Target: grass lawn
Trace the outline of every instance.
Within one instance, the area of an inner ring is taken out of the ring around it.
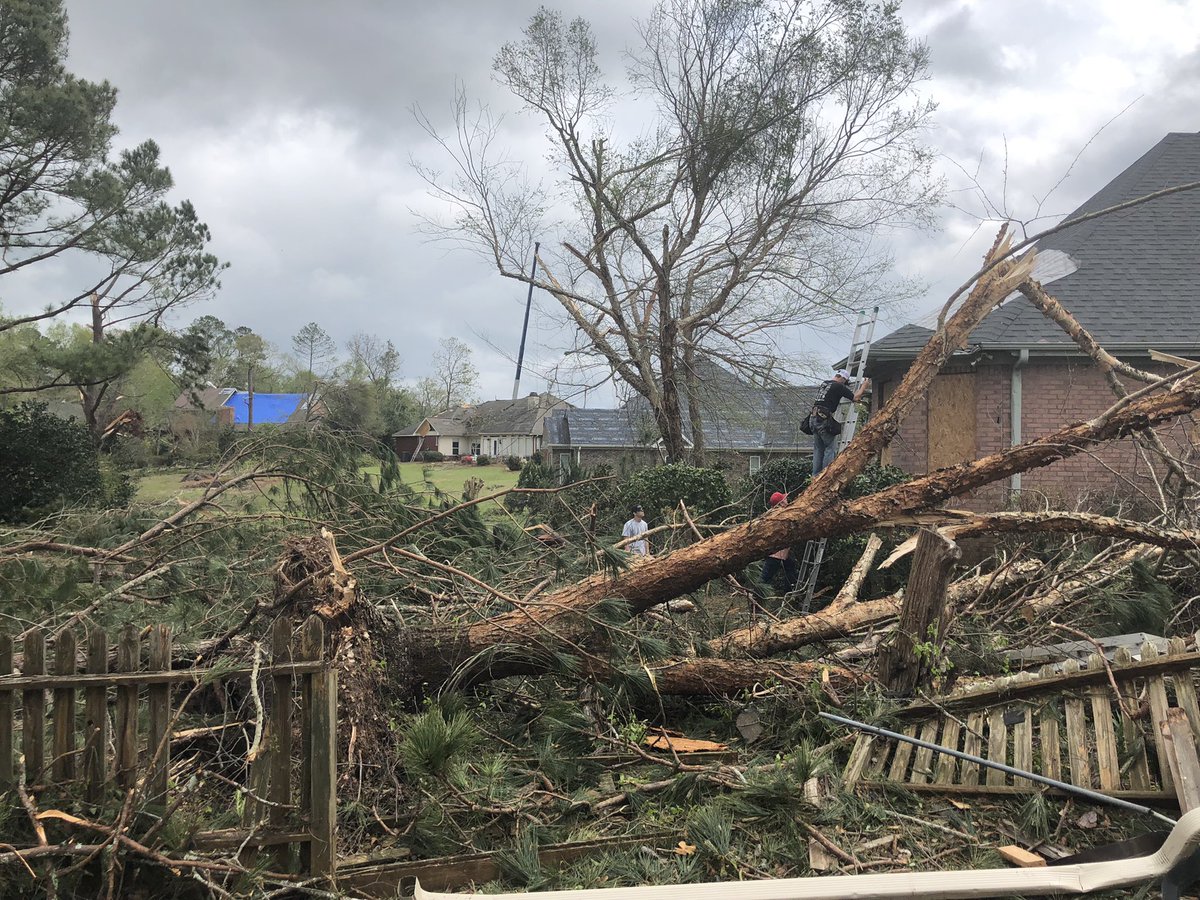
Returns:
[[[429,501],[433,503],[434,498],[425,481],[427,469],[430,482],[439,490],[454,498],[460,497],[466,480],[472,477],[483,478],[485,485],[482,494],[492,493],[516,486],[519,473],[511,471],[504,465],[477,466],[449,462],[445,463],[401,463],[400,467],[404,483],[421,492],[429,491]],[[205,486],[201,483],[182,482],[185,472],[176,470],[143,475],[137,478],[137,501],[149,505],[160,504],[173,501],[186,503],[199,499]],[[258,496],[258,490],[251,485],[235,487],[223,502],[232,501],[232,495],[239,495],[246,491]],[[364,473],[378,475],[380,467],[376,464],[362,468]]]
[[[203,492],[204,486],[200,484],[183,483],[182,479],[185,473],[178,471],[171,471],[146,475],[137,478],[137,489],[136,500],[141,503],[156,504],[178,498],[187,503],[199,498]]]
[[[430,463],[399,463],[404,483],[419,491],[427,490],[426,481],[426,469],[430,481],[437,489],[455,498],[461,496],[464,484],[469,478],[476,477],[483,479],[484,483],[483,495],[492,493],[516,486],[519,473],[510,470],[504,464],[484,466],[464,465],[456,462]],[[378,474],[378,464],[363,469],[372,474]]]
[[[186,482],[182,480],[189,472],[178,470],[136,476],[137,490],[135,502],[147,505],[158,505],[166,503],[175,503],[181,506],[199,499],[207,486],[207,482]],[[269,505],[261,493],[279,482],[277,478],[254,483],[246,483],[235,487],[215,501],[232,509],[248,503],[255,508],[265,508]]]

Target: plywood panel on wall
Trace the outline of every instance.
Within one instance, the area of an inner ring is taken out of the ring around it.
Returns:
[[[941,374],[934,378],[928,394],[928,472],[976,458],[976,381],[973,373],[958,374]]]

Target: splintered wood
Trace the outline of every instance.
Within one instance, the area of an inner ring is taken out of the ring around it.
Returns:
[[[1200,737],[1200,707],[1195,680],[1200,672],[1200,652],[1187,652],[1184,640],[1173,639],[1165,656],[1148,641],[1141,649],[1141,659],[1135,662],[1127,651],[1119,652],[1111,667],[1096,653],[1083,666],[1069,660],[1058,673],[1046,667],[1037,675],[1023,672],[902,709],[899,731],[948,748],[1126,799],[1149,801],[1177,799],[1184,809],[1200,803],[1200,767],[1193,762]],[[944,754],[864,733],[858,738],[843,776],[847,783],[900,783],[913,790],[963,794],[1018,794],[1038,788],[1031,781]]]

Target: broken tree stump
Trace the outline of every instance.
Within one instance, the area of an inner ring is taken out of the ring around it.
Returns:
[[[897,694],[910,697],[930,675],[931,653],[927,652],[930,646],[938,649],[948,623],[949,611],[947,607],[946,596],[953,565],[961,556],[960,548],[935,530],[923,528],[919,533],[910,576],[902,601],[900,618],[893,642],[881,651],[879,665],[879,678],[884,685]]]

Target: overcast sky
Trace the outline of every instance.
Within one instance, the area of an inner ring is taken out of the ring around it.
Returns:
[[[491,79],[491,58],[503,42],[516,39],[537,4],[480,0],[426,1],[209,0],[203,3],[154,0],[69,0],[71,68],[84,77],[109,80],[120,89],[116,115],[121,146],[154,138],[175,175],[178,198],[189,197],[213,231],[215,252],[230,263],[218,299],[193,311],[251,327],[284,349],[299,326],[315,319],[339,342],[362,330],[396,342],[407,378],[426,374],[438,338],[455,334],[474,348],[485,398],[510,394],[524,292],[468,252],[428,244],[410,211],[430,202],[409,164],[410,156],[438,162],[409,110],[415,103],[446,126],[456,79],[473,96],[516,110]],[[1169,132],[1200,130],[1200,0],[1012,0],[1008,3],[908,0],[901,9],[913,36],[928,42],[933,76],[922,88],[940,104],[928,139],[953,190],[934,231],[892,235],[899,271],[929,284],[924,299],[880,326],[882,331],[922,316],[973,271],[995,230],[963,173],[968,171],[1011,216],[1053,224]],[[620,52],[636,40],[631,20],[649,10],[648,2],[567,0],[552,7],[591,17],[607,69],[619,76]],[[559,324],[535,315],[523,391],[540,390],[563,342]],[[846,334],[797,333],[789,350],[831,360],[845,351]],[[518,116],[510,125],[525,147],[536,148],[540,127]],[[612,397],[602,389],[587,397],[588,405],[605,405]]]

